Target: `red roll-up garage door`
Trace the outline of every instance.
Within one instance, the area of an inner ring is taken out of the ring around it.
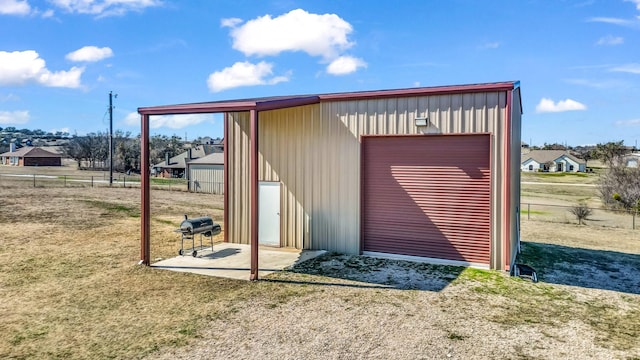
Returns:
[[[362,137],[362,221],[363,251],[417,256],[482,264],[490,264],[491,214],[490,138],[488,134],[465,135],[383,136]]]

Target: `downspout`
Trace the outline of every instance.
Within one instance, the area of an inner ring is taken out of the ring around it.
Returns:
[[[253,108],[250,112],[250,197],[250,217],[251,221],[250,226],[251,267],[250,280],[254,281],[258,279],[258,221],[259,223],[258,214],[258,139],[258,112]]]
[[[141,121],[141,207],[141,246],[140,263],[149,266],[150,264],[150,191],[149,144],[149,115],[143,114]]]

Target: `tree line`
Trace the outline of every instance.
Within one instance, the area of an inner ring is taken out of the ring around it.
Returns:
[[[104,169],[109,167],[109,133],[100,131],[82,136],[73,136],[64,147],[65,156],[76,161],[80,169]],[[123,172],[132,171],[140,171],[141,161],[141,135],[131,136],[130,132],[115,130],[113,136],[113,156],[114,170]],[[165,153],[174,156],[184,151],[184,144],[179,136],[154,135],[149,138],[150,164],[156,164],[165,159]]]

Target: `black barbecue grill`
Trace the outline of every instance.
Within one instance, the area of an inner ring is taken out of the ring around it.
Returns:
[[[185,213],[184,219],[180,225],[180,228],[174,231],[181,233],[181,247],[179,251],[179,255],[183,255],[191,251],[191,255],[196,258],[197,254],[197,251],[205,249],[202,239],[204,237],[210,238],[211,248],[213,252],[213,236],[218,234],[221,232],[221,228],[219,224],[213,222],[213,218],[205,216],[189,219]],[[191,240],[192,244],[191,249],[185,249],[184,244],[185,240]],[[196,249],[195,240],[196,235],[200,235],[200,246]]]

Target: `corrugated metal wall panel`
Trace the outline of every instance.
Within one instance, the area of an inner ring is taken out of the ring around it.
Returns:
[[[241,112],[237,113],[229,113],[227,148],[229,153],[227,154],[229,163],[228,165],[229,173],[225,175],[228,182],[228,208],[227,213],[229,217],[228,222],[228,238],[230,242],[246,244],[250,242],[249,230],[250,218],[249,205],[250,201],[249,160],[249,132],[250,118],[248,112]]]
[[[490,135],[436,136],[363,137],[362,153],[363,169],[363,227],[364,251],[389,253],[414,256],[437,258],[489,265],[490,258],[491,216],[490,173]]]
[[[190,190],[196,192],[218,194],[223,194],[224,182],[224,165],[219,165],[193,164],[189,166],[189,174]]]
[[[502,239],[502,192],[504,184],[500,164],[504,164],[502,124],[505,116],[506,92],[480,93],[330,102],[287,109],[259,112],[260,180],[283,181],[283,205],[282,222],[283,246],[331,250],[354,254],[360,252],[360,136],[374,134],[463,133],[492,132],[491,147],[492,189],[492,226],[494,239]],[[234,204],[230,225],[242,239],[248,239],[248,114],[238,113],[230,117],[230,155],[233,160],[233,187],[239,197],[229,195],[230,203],[242,196],[241,189],[245,191],[244,200]],[[492,252],[499,255],[490,261],[492,267],[499,268],[502,248],[500,241],[492,241]],[[414,127],[415,116],[429,116],[430,126],[425,129]],[[245,169],[245,177],[241,176],[236,164]],[[232,235],[230,241],[238,242]],[[242,218],[233,218],[242,213]],[[240,121],[234,125],[235,118]]]

